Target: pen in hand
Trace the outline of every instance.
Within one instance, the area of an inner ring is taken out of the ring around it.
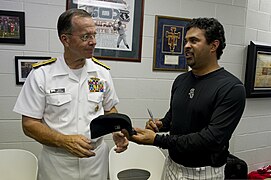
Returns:
[[[150,109],[147,108],[147,110],[149,114],[152,121],[154,122],[154,118],[152,112],[151,113]]]
[[[152,113],[151,110],[147,108],[147,110],[151,119],[155,125],[155,123],[154,118]],[[155,129],[158,133],[159,130],[158,127],[155,127]]]

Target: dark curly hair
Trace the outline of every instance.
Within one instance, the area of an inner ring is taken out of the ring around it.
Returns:
[[[215,40],[219,40],[220,43],[218,48],[217,49],[217,59],[221,59],[220,58],[223,53],[223,49],[226,47],[225,38],[225,34],[224,29],[222,25],[217,19],[213,18],[194,18],[193,20],[188,23],[186,27],[186,31],[187,31],[192,28],[198,28],[205,31],[205,37],[207,41],[208,45],[209,44]]]
[[[72,25],[71,21],[74,16],[85,17],[92,17],[92,14],[82,9],[78,9],[75,8],[71,9],[70,9],[62,13],[59,17],[57,24],[58,35],[60,39],[60,36],[65,33],[71,33],[73,28]]]

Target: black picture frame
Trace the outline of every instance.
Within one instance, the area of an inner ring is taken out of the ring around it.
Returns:
[[[14,11],[10,11],[0,10],[0,43],[4,43],[21,44],[25,44],[25,14],[24,12]]]
[[[155,26],[154,43],[153,66],[153,71],[182,71],[184,72],[188,71],[188,67],[186,63],[184,52],[184,37],[186,33],[185,26],[192,20],[187,18],[183,18],[155,15]]]
[[[248,46],[247,55],[247,59],[245,77],[245,83],[244,83],[246,90],[246,94],[247,98],[256,98],[271,97],[271,45],[266,44],[252,41],[251,40]]]
[[[48,56],[15,56],[15,65],[16,83],[18,85],[23,85],[28,75],[32,69],[32,64],[42,61],[44,61],[52,58]]]
[[[97,33],[96,38],[97,44],[94,52],[94,56],[99,59],[109,60],[141,62],[142,35],[143,28],[144,6],[144,0],[109,1],[95,0],[90,1],[82,0],[84,1],[74,0],[66,0],[66,9],[76,8],[83,9],[93,14],[93,19],[96,25],[96,29]],[[121,21],[126,33],[127,46],[124,45],[124,41],[121,42],[117,48],[117,42],[119,37],[118,30],[118,22]]]

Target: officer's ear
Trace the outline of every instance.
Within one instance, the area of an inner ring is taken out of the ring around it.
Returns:
[[[67,34],[62,34],[61,33],[60,40],[64,46],[64,47],[68,47],[69,45],[70,39]]]

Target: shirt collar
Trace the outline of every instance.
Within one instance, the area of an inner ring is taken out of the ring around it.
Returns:
[[[70,68],[69,68],[64,59],[63,55],[59,57],[55,63],[54,67],[53,65],[51,71],[52,76],[55,76],[68,75],[70,71],[71,72]],[[83,68],[87,73],[92,72],[98,71],[98,69],[94,62],[93,62],[91,58],[90,59],[86,59],[86,62]]]

